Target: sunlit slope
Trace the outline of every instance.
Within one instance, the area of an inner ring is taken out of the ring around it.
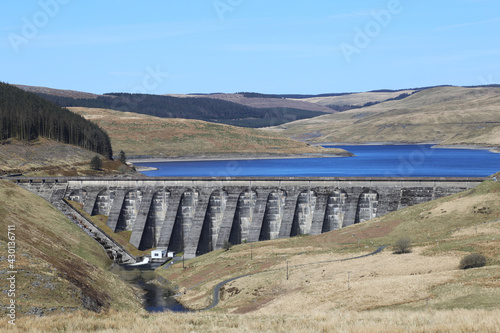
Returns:
[[[315,315],[345,310],[354,311],[380,309],[405,310],[440,309],[498,309],[500,302],[500,220],[500,182],[488,181],[474,189],[434,201],[410,207],[367,222],[317,236],[293,238],[239,245],[228,251],[219,250],[186,262],[184,270],[180,262],[167,270],[159,269],[159,273],[181,287],[186,293],[181,299],[188,305],[197,308],[202,308],[210,304],[212,288],[220,281],[245,274],[258,273],[229,283],[223,288],[220,304],[215,308],[215,312],[249,313],[263,315]],[[376,255],[348,261],[330,261],[350,258],[369,253],[383,245],[391,245],[403,237],[410,237],[416,246],[411,254],[395,255],[390,247]],[[473,252],[481,253],[489,259],[486,267],[463,271],[458,268],[461,257]],[[289,271],[287,280],[287,263]]]
[[[106,311],[110,309],[135,310],[140,308],[138,297],[133,289],[107,270],[111,263],[102,247],[46,201],[6,180],[0,180],[0,224],[2,231],[0,235],[0,252],[3,258],[0,262],[0,272],[3,290],[7,290],[7,271],[16,271],[16,293],[15,298],[18,315],[27,314],[47,315],[53,313],[86,309],[96,312]],[[9,267],[6,259],[7,251],[7,226],[14,226],[16,249],[14,267]],[[1,293],[2,304],[8,304],[9,300],[7,293]]]
[[[115,175],[123,172],[123,167],[127,172],[131,172],[119,161],[111,161],[103,156],[99,156],[103,162],[102,170],[97,171],[91,169],[90,164],[91,159],[97,154],[74,145],[66,144],[40,137],[40,138],[27,142],[14,139],[3,140],[0,144],[0,176],[10,174],[16,174],[21,173],[25,176],[94,176]]]
[[[278,155],[312,153],[321,153],[326,151],[322,148],[310,146],[304,143],[293,140],[281,135],[256,129],[244,128],[195,120],[172,118],[161,118],[134,113],[130,113],[104,109],[96,109],[76,107],[69,109],[96,123],[107,131],[111,139],[113,148],[116,152],[123,150],[129,155],[141,156],[146,155],[158,157],[179,156],[189,156],[231,154],[269,154]]]
[[[309,101],[306,99],[300,99],[280,98],[276,96],[271,97],[264,95],[254,94],[258,96],[248,97],[241,93],[236,93],[234,94],[219,94],[197,95],[193,94],[187,95],[166,95],[168,96],[189,98],[198,97],[219,99],[244,105],[255,108],[285,108],[305,110],[330,113],[336,112],[334,110],[324,106],[324,104]]]
[[[272,129],[290,137],[319,142],[438,142],[444,144],[476,144],[494,146],[500,145],[500,88],[488,87],[480,88],[440,87],[421,91],[401,100],[390,101],[369,107],[294,122],[278,126]]]
[[[355,93],[338,96],[320,96],[302,99],[297,99],[297,101],[302,101],[326,106],[331,105],[339,106],[350,105],[361,106],[367,103],[381,102],[390,99],[395,98],[403,94],[411,94],[416,90],[404,90],[400,91],[374,92],[369,92]]]

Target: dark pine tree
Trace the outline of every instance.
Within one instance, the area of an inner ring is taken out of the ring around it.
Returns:
[[[64,143],[76,145],[105,156],[111,159],[112,155],[111,141],[107,133],[97,125],[74,113],[42,98],[35,94],[20,89],[14,86],[0,82],[0,140],[4,140],[10,138],[16,138],[20,140],[27,141],[35,139],[39,137],[43,137]]]

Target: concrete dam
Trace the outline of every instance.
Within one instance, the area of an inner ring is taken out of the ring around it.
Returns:
[[[107,224],[114,232],[131,231],[130,243],[139,249],[162,248],[177,252],[184,252],[186,258],[191,258],[223,247],[225,242],[236,244],[290,237],[307,234],[315,235],[359,223],[416,204],[428,201],[473,188],[482,182],[482,178],[256,178],[143,178],[139,179],[101,178],[97,179],[75,178],[17,179],[18,184],[44,198],[57,206],[65,199],[82,203],[87,214],[108,216]]]

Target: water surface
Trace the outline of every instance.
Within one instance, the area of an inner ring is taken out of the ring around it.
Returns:
[[[146,176],[159,177],[194,177],[198,176],[221,177],[328,177],[486,177],[500,170],[500,154],[493,153],[488,150],[434,148],[430,145],[350,145],[346,146],[324,146],[328,148],[344,148],[357,156],[349,157],[308,158],[248,160],[159,162],[153,163],[138,163],[138,165],[158,168],[158,170],[143,172]]]

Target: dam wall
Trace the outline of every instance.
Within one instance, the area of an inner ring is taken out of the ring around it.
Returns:
[[[162,248],[177,252],[184,252],[186,258],[194,257],[223,247],[225,242],[235,244],[305,235],[315,235],[366,221],[393,211],[470,189],[482,182],[482,178],[218,178],[199,177],[195,178],[146,178],[134,179],[100,178],[72,178],[16,179],[18,184],[52,202],[57,202],[63,199],[72,200],[81,203],[88,214],[108,216],[107,224],[114,232],[127,231],[131,232],[130,243],[139,249]]]

